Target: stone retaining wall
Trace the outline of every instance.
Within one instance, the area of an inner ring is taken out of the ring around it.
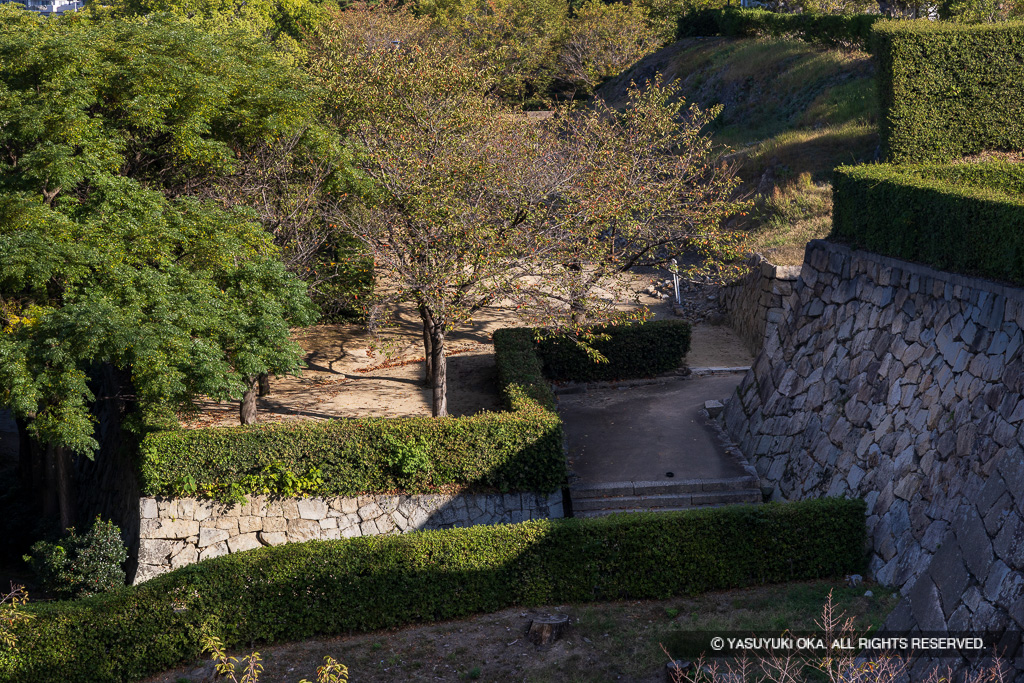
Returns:
[[[786,305],[801,270],[801,266],[775,266],[759,255],[754,253],[747,263],[751,270],[745,277],[719,289],[718,304],[727,311],[730,324],[755,356],[766,345],[772,350],[776,350],[779,342],[778,327],[788,313]]]
[[[858,496],[867,500],[871,574],[881,583],[899,588],[905,597],[886,627],[937,631],[1011,627],[1024,629],[1024,425],[1024,290],[945,272],[817,240],[808,245],[804,267],[790,302],[790,314],[780,328],[780,348],[765,348],[722,414],[726,428],[755,466],[774,499],[792,500],[825,496]]]
[[[167,571],[205,559],[265,546],[319,539],[333,539],[369,535],[402,533],[424,529],[437,529],[485,524],[514,523],[534,519],[563,517],[562,494],[557,492],[550,495],[527,493],[505,494],[429,495],[378,495],[348,498],[269,499],[265,497],[248,497],[244,504],[225,505],[207,500],[193,499],[142,498],[139,502],[140,532],[139,565],[133,583],[139,583]]]

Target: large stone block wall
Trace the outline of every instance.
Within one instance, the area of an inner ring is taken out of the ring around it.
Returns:
[[[754,253],[748,261],[749,271],[744,277],[721,288],[718,297],[719,306],[727,311],[730,326],[735,330],[753,354],[757,354],[765,345],[772,351],[778,349],[779,339],[778,328],[788,315],[787,304],[801,270],[801,266],[775,266],[759,255]]]
[[[265,546],[319,539],[337,539],[356,536],[403,533],[423,529],[439,529],[480,524],[514,523],[534,519],[563,517],[562,494],[557,492],[551,495],[528,493],[502,494],[415,495],[374,495],[351,498],[272,499],[265,497],[248,497],[243,504],[226,505],[207,500],[188,498],[143,498],[139,499],[140,539],[138,566],[133,583],[139,583],[167,571],[205,559]]]
[[[827,496],[857,496],[867,500],[871,574],[881,583],[899,588],[905,597],[886,625],[893,629],[947,630],[1024,627],[1024,348],[1024,290],[945,272],[817,240],[808,245],[805,263],[790,300],[790,315],[780,327],[780,347],[762,351],[722,415],[727,430],[754,465],[773,499],[791,500]]]

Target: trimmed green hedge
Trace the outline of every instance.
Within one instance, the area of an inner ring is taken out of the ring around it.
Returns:
[[[444,485],[484,486],[507,490],[551,492],[563,485],[566,475],[561,423],[554,410],[554,399],[532,353],[526,353],[521,334],[495,334],[495,351],[504,398],[511,412],[488,413],[456,418],[376,418],[284,423],[249,426],[157,432],[146,436],[142,443],[140,469],[142,492],[146,495],[200,495],[235,501],[244,494],[350,496],[368,492],[428,493]]]
[[[542,338],[538,348],[543,364],[544,375],[556,381],[612,381],[654,376],[678,368],[681,364],[690,347],[691,328],[686,322],[666,320],[634,325],[604,326],[591,328],[591,332],[609,337],[588,343],[609,361],[597,363],[576,343],[569,339],[554,337]]]
[[[939,269],[986,277],[1024,285],[1024,166],[1004,163],[901,166],[883,164],[836,168],[833,185],[834,205],[832,231],[829,238],[882,254],[927,264]]]
[[[791,580],[804,580],[860,571],[864,568],[865,504],[859,500],[827,499],[793,503],[727,507],[679,513],[619,515],[601,519],[543,521],[287,545],[225,556],[185,567],[114,595],[30,608],[37,617],[18,627],[20,653],[14,657],[0,653],[0,679],[29,683],[97,683],[138,679],[201,656],[198,635],[203,622],[212,622],[228,647],[371,630],[453,618],[510,607],[602,600],[658,598]]]
[[[869,43],[873,24],[881,19],[880,15],[859,14],[855,15],[832,15],[809,13],[793,14],[779,13],[758,9],[725,8],[721,9],[709,9],[682,15],[678,22],[677,37],[710,36],[749,37],[794,36],[808,42],[840,47],[855,47],[866,49]]]
[[[878,79],[882,110],[881,135],[883,152],[887,160],[902,163],[948,160],[985,150],[1024,150],[1024,21],[975,24],[922,21],[885,21],[875,25],[873,43],[879,66]]]

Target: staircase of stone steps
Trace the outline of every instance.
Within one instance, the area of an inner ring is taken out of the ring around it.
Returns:
[[[570,486],[569,490],[573,517],[594,517],[623,512],[651,512],[684,510],[740,503],[759,504],[763,500],[757,477],[748,474],[744,476],[718,479],[697,479],[673,481],[645,481],[590,484],[578,483]]]

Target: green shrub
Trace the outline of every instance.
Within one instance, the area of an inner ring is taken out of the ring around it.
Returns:
[[[1024,285],[1024,166],[1004,163],[979,164],[896,166],[884,164],[837,168],[835,173],[833,226],[830,238],[885,255],[924,263],[939,269],[992,278]]]
[[[122,565],[127,560],[127,551],[122,541],[118,527],[111,522],[97,517],[93,525],[85,534],[79,535],[73,527],[57,542],[39,541],[32,546],[31,555],[25,556],[45,592],[62,599],[72,599],[112,591],[125,585],[125,572]]]
[[[574,340],[562,337],[549,337],[540,340],[539,349],[545,375],[555,381],[610,381],[649,377],[678,368],[689,350],[691,329],[687,323],[674,321],[655,321],[639,325],[595,327],[590,329],[591,333],[602,336],[587,344],[602,355],[608,362],[598,362]]]
[[[885,21],[875,25],[873,43],[879,66],[878,77],[882,116],[881,127],[882,149],[887,160],[900,163],[943,161],[986,150],[1018,150],[1024,148],[1024,22],[1017,21],[994,24],[972,25],[919,20],[915,21]]]
[[[601,600],[660,598],[781,581],[811,579],[859,571],[864,567],[865,504],[858,500],[826,499],[794,503],[728,507],[677,513],[622,515],[607,518],[534,521],[516,525],[487,526],[270,547],[223,557],[188,566],[117,594],[75,602],[31,607],[34,619],[17,627],[20,651],[6,660],[0,656],[0,679],[22,683],[130,681],[161,671],[200,656],[200,627],[209,622],[228,647],[388,628],[522,606]]]
[[[440,486],[455,485],[498,488],[502,490],[552,491],[560,487],[565,477],[560,420],[554,413],[536,407],[515,412],[489,413],[457,418],[378,418],[269,424],[251,426],[161,432],[149,435],[142,441],[141,486],[145,495],[198,495],[233,501],[245,494],[354,496],[362,493],[398,490],[408,493],[428,493]],[[407,444],[396,454],[394,443]]]
[[[733,37],[795,36],[805,41],[829,46],[866,48],[870,41],[872,25],[881,19],[880,15],[867,14],[837,15],[811,13],[787,14],[758,9],[725,8],[721,9],[708,9],[682,15],[678,24],[678,37],[705,36],[719,35]]]
[[[555,399],[550,386],[544,377],[541,361],[537,353],[536,335],[531,328],[507,328],[498,330],[494,334],[495,358],[499,383],[502,388],[504,402],[509,410],[519,410],[533,402],[552,412],[556,409]]]
[[[549,386],[544,382],[530,342],[524,346],[521,333],[495,334],[495,351],[502,391],[510,412],[486,412],[467,417],[431,418],[375,418],[266,424],[252,426],[154,432],[146,436],[141,445],[140,475],[144,495],[195,495],[235,501],[246,494],[292,496],[315,495],[352,495],[399,490],[408,493],[429,493],[441,486],[454,485],[526,491],[551,492],[562,486],[566,476],[561,427]]]

